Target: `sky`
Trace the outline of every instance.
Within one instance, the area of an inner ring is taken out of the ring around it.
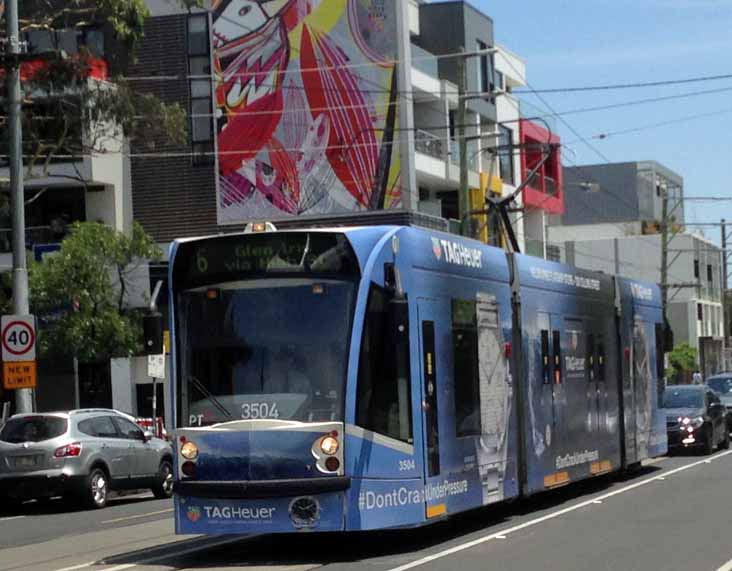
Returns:
[[[568,87],[671,80],[706,76],[732,74],[732,0],[472,0],[472,4],[493,18],[496,41],[517,54],[526,62],[528,83],[535,90]],[[680,85],[601,92],[542,94],[543,98],[556,112],[701,91],[718,90],[713,93],[588,113],[572,114],[563,117],[594,149],[580,141],[568,126],[555,118],[556,127],[564,144],[563,161],[566,166],[626,161],[655,160],[683,176],[686,196],[729,196],[730,202],[685,202],[687,222],[718,222],[722,218],[732,221],[732,82],[731,78]],[[708,116],[622,134],[611,133],[680,119],[701,114]],[[720,243],[720,228],[703,229],[706,237]],[[521,98],[544,109],[546,105],[531,94],[521,94]],[[608,133],[605,139],[591,138]]]

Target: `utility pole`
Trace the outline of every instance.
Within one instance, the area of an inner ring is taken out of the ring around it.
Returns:
[[[398,97],[399,144],[401,167],[402,202],[406,208],[417,210],[418,198],[415,164],[413,103],[411,76],[411,42],[409,28],[409,2],[397,1],[395,5],[397,28],[397,62],[396,66]]]
[[[723,301],[728,284],[728,270],[727,247],[726,224],[725,219],[721,219],[721,238],[722,260],[722,278],[721,283],[722,295]]]
[[[662,213],[661,222],[661,278],[660,282],[662,303],[662,312],[664,323],[667,323],[668,281],[668,225],[669,221],[668,204],[668,190],[666,184],[661,184]]]
[[[466,93],[467,89],[466,64],[465,50],[461,47],[457,61],[458,81],[458,98],[457,131],[459,151],[459,163],[460,177],[458,203],[459,209],[460,229],[462,236],[467,236],[471,234],[472,218],[467,217],[470,207],[468,172],[467,141],[465,129],[466,117]]]
[[[5,11],[7,47],[6,59],[7,63],[8,124],[10,144],[9,153],[10,187],[12,214],[13,285],[13,314],[18,315],[29,315],[29,300],[25,242],[25,220],[24,197],[22,137],[21,116],[21,102],[20,61],[22,53],[19,37],[18,0],[5,0]],[[16,389],[16,409],[18,413],[33,412],[33,389]]]

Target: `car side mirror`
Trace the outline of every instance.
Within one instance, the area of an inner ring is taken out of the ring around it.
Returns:
[[[146,442],[151,440],[154,436],[152,432],[150,431],[144,431],[143,436],[143,441],[145,441]]]

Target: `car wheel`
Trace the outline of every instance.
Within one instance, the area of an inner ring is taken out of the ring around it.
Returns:
[[[169,498],[172,496],[173,486],[173,470],[171,462],[167,460],[161,462],[158,475],[158,482],[152,489],[154,496],[159,499]]]
[[[105,507],[107,503],[109,491],[109,479],[105,471],[99,468],[93,468],[87,477],[84,482],[84,487],[82,491],[82,501],[85,507],[93,509],[100,509]]]
[[[730,436],[729,432],[728,432],[725,427],[724,434],[724,435],[720,444],[719,443],[719,448],[725,450],[729,449],[730,445]]]

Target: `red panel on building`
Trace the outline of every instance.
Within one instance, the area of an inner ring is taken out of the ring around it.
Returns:
[[[523,192],[523,201],[525,206],[541,209],[551,214],[562,214],[564,210],[564,200],[560,140],[559,136],[548,131],[543,127],[529,120],[522,119],[520,123],[521,161],[522,181],[526,179],[528,175],[541,160],[545,153],[542,146],[548,143],[554,145],[549,158],[526,186]]]

